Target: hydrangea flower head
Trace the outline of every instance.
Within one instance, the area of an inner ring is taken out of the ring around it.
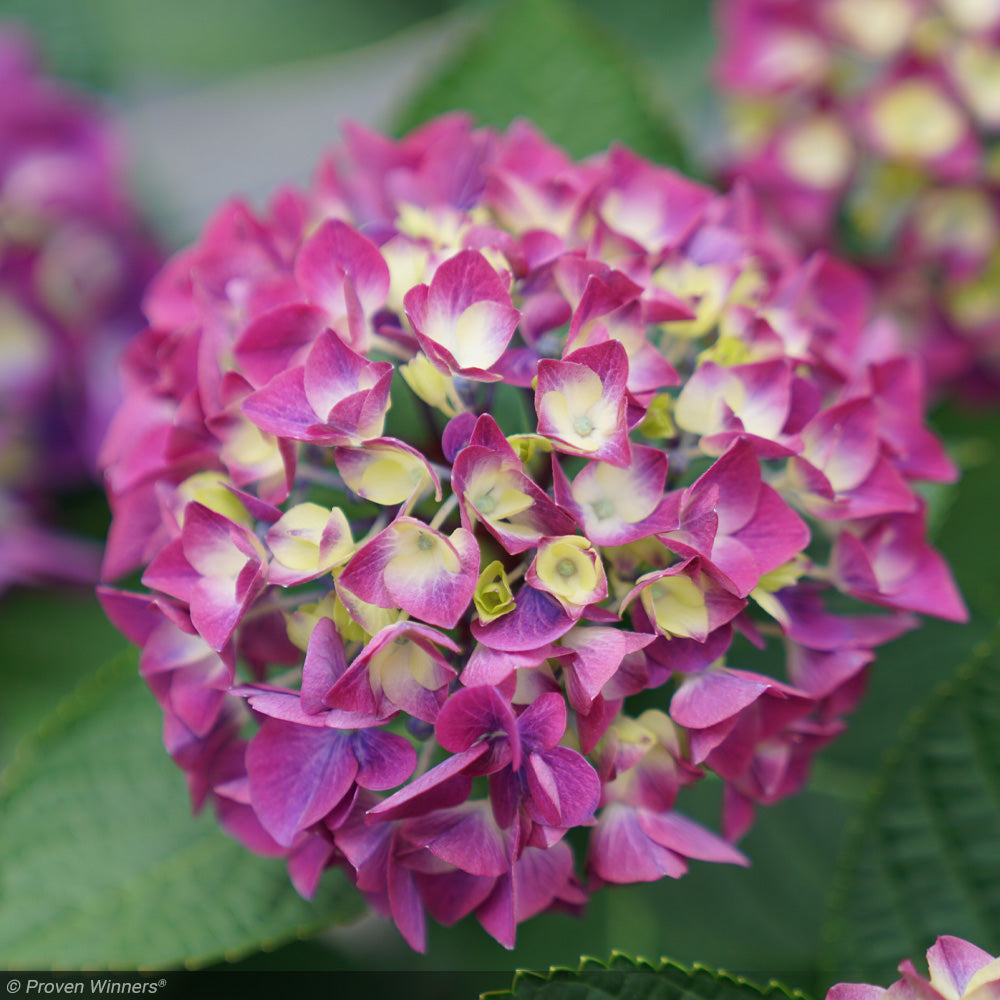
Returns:
[[[992,1000],[1000,994],[1000,961],[968,941],[952,936],[941,935],[926,953],[929,977],[922,977],[909,959],[902,961],[898,968],[903,977],[886,989],[868,984],[837,984],[828,991],[826,1000],[882,1000],[883,996],[894,1000]]]
[[[428,917],[448,924],[470,913],[509,948],[519,923],[546,909],[579,909],[598,886],[681,876],[693,860],[747,864],[734,845],[756,809],[802,787],[812,755],[840,732],[877,646],[914,625],[913,610],[961,619],[966,612],[942,559],[926,542],[916,480],[949,480],[954,470],[924,424],[920,369],[871,326],[863,280],[822,255],[801,261],[765,229],[744,190],[723,196],[619,148],[576,164],[524,122],[499,133],[450,115],[396,142],[352,125],[307,190],[281,189],[263,215],[234,200],[155,279],[145,303],[150,326],[130,347],[124,365],[126,396],[103,449],[114,515],[104,569],[111,579],[141,567],[145,593],[102,588],[106,612],[142,650],[140,669],[164,710],[166,747],[187,774],[195,805],[211,800],[224,827],[254,851],[286,858],[295,887],[309,896],[328,866],[340,866],[415,948],[424,947]],[[711,772],[722,778],[721,833],[699,826],[675,807],[682,789]],[[742,659],[753,645],[774,647],[774,675],[748,670]]]
[[[749,178],[769,211],[808,248],[842,248],[861,260],[878,285],[882,305],[897,317],[922,353],[936,384],[963,377],[965,387],[997,395],[1000,382],[1000,301],[996,292],[1000,263],[1000,204],[996,150],[1000,134],[1000,8],[993,0],[813,0],[718,0],[721,45],[715,68],[716,82],[731,99],[726,172]]]
[[[115,374],[115,358],[126,338],[142,326],[139,302],[142,288],[157,263],[152,247],[142,236],[125,188],[121,149],[105,117],[84,98],[38,73],[29,44],[19,35],[7,29],[0,31],[0,590],[10,583],[52,579],[96,581],[99,561],[98,547],[74,540],[45,526],[54,492],[91,483],[97,476],[96,454],[119,394]]]

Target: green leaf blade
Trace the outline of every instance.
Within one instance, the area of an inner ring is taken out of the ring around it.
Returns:
[[[479,33],[419,92],[399,118],[399,131],[407,131],[433,116],[452,110],[469,110],[481,124],[504,128],[517,116],[529,117],[548,137],[578,157],[602,150],[614,142],[622,142],[644,156],[683,168],[686,159],[678,135],[647,97],[647,90],[634,65],[586,15],[566,0],[504,0],[493,9]]]
[[[885,760],[871,796],[847,845],[828,918],[826,968],[835,969],[839,978],[888,983],[901,959],[918,959],[940,933],[963,937],[992,952],[1000,950],[1000,653],[984,643],[971,664],[961,669],[952,682],[942,687],[912,719]]]
[[[0,871],[0,956],[13,968],[161,968],[202,965],[223,958],[233,958],[355,917],[361,899],[336,873],[329,873],[313,903],[296,896],[281,860],[258,858],[220,832],[210,816],[191,818],[181,776],[161,747],[159,710],[136,674],[134,652],[116,659],[85,681],[22,747],[6,774],[0,809],[0,841],[5,846]]]

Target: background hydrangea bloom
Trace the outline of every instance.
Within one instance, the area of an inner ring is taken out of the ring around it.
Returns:
[[[966,375],[965,385],[996,396],[1000,365],[1000,301],[996,292],[1000,261],[1000,207],[996,145],[1000,132],[1000,9],[994,1],[939,0],[721,0],[717,9],[721,43],[715,66],[715,80],[732,101],[727,173],[748,176],[772,213],[808,247],[840,247],[862,261],[878,284],[882,305],[892,311],[926,358],[932,378],[941,383]]]
[[[951,479],[953,467],[923,423],[922,375],[885,323],[871,324],[867,285],[851,270],[821,255],[801,261],[763,226],[745,189],[723,196],[619,148],[576,164],[524,122],[498,134],[455,116],[437,119],[398,142],[351,125],[308,191],[282,189],[262,216],[237,200],[220,208],[197,243],[168,262],[145,299],[150,326],[127,350],[124,399],[102,451],[114,517],[104,564],[109,580],[141,567],[148,593],[102,588],[106,613],[142,650],[140,669],[164,710],[166,748],[187,774],[195,806],[211,800],[224,827],[254,851],[286,857],[294,886],[309,896],[327,866],[340,865],[416,949],[424,947],[427,915],[446,924],[471,913],[508,948],[520,922],[550,907],[578,909],[597,886],[681,876],[691,859],[746,864],[733,842],[749,827],[756,807],[801,788],[813,753],[836,736],[860,694],[873,648],[914,625],[913,610],[961,620],[966,612],[943,561],[924,539],[924,509],[913,483]],[[712,770],[723,780],[721,836],[674,810],[679,791]],[[770,647],[784,666],[774,676],[746,668],[752,646]]]
[[[39,74],[27,40],[8,28],[0,32],[0,589],[13,582],[47,579],[96,580],[99,556],[97,548],[44,527],[54,493],[95,481],[97,451],[119,396],[114,362],[125,340],[142,326],[138,300],[157,263],[152,247],[141,234],[125,187],[120,146],[103,114],[86,99]]]

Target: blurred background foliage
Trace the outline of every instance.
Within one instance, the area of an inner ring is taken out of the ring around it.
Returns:
[[[102,94],[120,116],[147,216],[170,249],[191,238],[220,198],[241,191],[260,202],[280,181],[307,179],[320,150],[336,138],[336,120],[353,116],[377,127],[397,130],[450,107],[468,107],[482,120],[501,125],[516,115],[531,116],[579,156],[621,140],[654,158],[697,166],[711,146],[715,114],[705,77],[712,44],[708,0],[142,0],[3,0],[0,18],[18,20],[35,34],[45,63],[55,74]],[[515,952],[505,952],[471,921],[450,930],[434,926],[427,956],[413,955],[387,923],[372,918],[287,945],[304,925],[300,914],[256,938],[251,926],[237,942],[223,934],[192,956],[151,951],[145,960],[109,926],[107,956],[94,954],[89,964],[210,963],[249,954],[233,969],[378,969],[479,971],[479,989],[507,987],[512,969],[576,963],[582,953],[605,958],[616,948],[647,957],[697,961],[819,992],[825,989],[824,956],[837,955],[835,931],[850,915],[827,912],[833,888],[844,906],[852,873],[841,855],[905,718],[983,644],[996,620],[995,532],[1000,418],[953,409],[937,414],[938,426],[966,469],[962,489],[937,497],[938,538],[975,613],[969,627],[932,623],[885,650],[872,674],[870,692],[845,736],[821,757],[805,794],[763,812],[743,845],[755,864],[747,871],[698,864],[682,881],[607,890],[595,896],[583,921],[555,914],[523,925]],[[158,711],[151,699],[123,688],[114,696],[129,709],[129,726],[88,715],[74,687],[124,646],[88,594],[18,591],[0,602],[0,657],[4,689],[0,710],[0,765],[16,760],[4,777],[8,822],[30,806],[54,746],[70,757],[104,752],[102,760],[131,759],[135,767],[108,793],[126,797],[153,781],[161,815],[183,817],[188,809],[182,777],[158,750]],[[92,831],[86,820],[87,798],[76,796],[61,815],[63,834],[44,845],[58,863],[33,869],[42,873],[71,865],[86,836],[104,836],[106,850],[115,850],[115,830]],[[94,907],[114,924],[131,918],[127,888],[108,884]],[[167,831],[181,853],[200,837],[223,839],[203,821],[179,821]],[[0,867],[0,939],[21,890]],[[708,821],[717,813],[716,789],[704,786],[687,808]],[[176,904],[206,911],[189,915],[195,923],[226,920],[226,911],[196,897]],[[277,905],[270,882],[256,905]],[[113,752],[94,735],[117,731]],[[290,895],[279,862],[265,862]],[[925,945],[917,933],[907,954],[917,958]],[[59,888],[41,892],[59,910]],[[46,719],[40,734],[13,748]]]

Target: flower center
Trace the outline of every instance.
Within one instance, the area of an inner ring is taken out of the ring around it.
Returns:
[[[475,500],[475,505],[478,511],[483,514],[488,515],[494,511],[496,503],[493,497],[489,494],[485,494]]]
[[[613,502],[607,499],[603,499],[592,504],[592,508],[596,516],[601,520],[605,519],[613,515],[615,509]]]
[[[417,541],[417,546],[420,551],[429,551],[434,548],[434,540],[428,535],[424,533],[419,533]]]
[[[593,423],[589,416],[584,415],[576,418],[573,425],[576,433],[583,437],[590,435],[594,429]]]
[[[576,574],[576,566],[570,559],[566,558],[558,561],[556,568],[557,573],[564,578],[568,578]]]

